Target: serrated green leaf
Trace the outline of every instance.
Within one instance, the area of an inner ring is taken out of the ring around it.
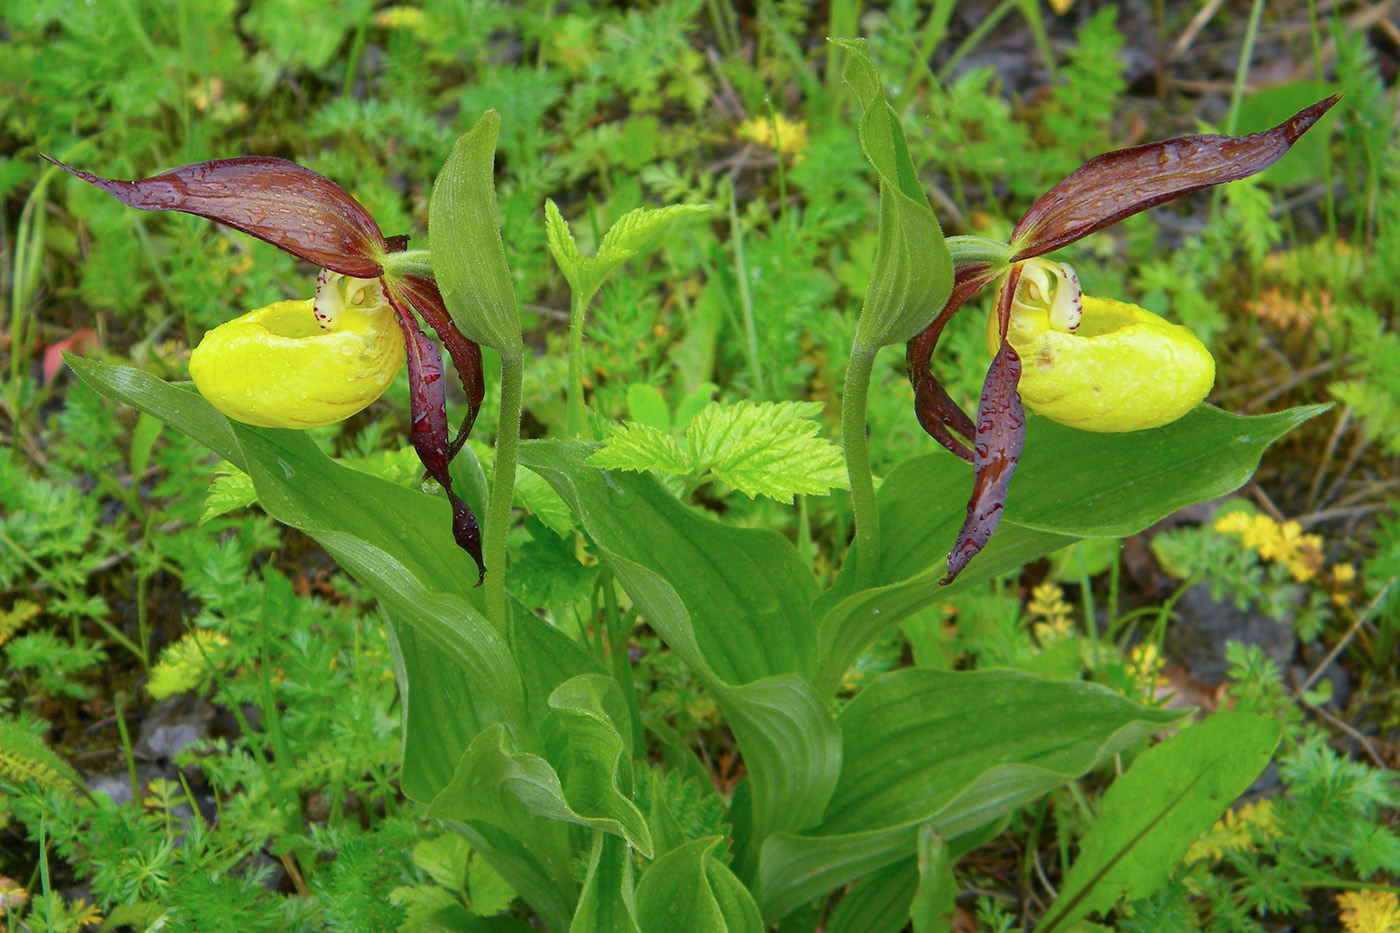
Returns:
[[[636,423],[626,423],[616,426],[604,442],[603,448],[589,457],[588,464],[603,469],[618,469],[642,472],[654,469],[667,473],[684,477],[696,472],[692,459],[670,435],[648,425]]]
[[[1245,792],[1266,767],[1282,735],[1282,726],[1276,718],[1243,713],[1220,712],[1139,756],[1103,796],[1100,814],[1081,841],[1079,857],[1065,876],[1060,895],[1035,929],[1039,933],[1067,930],[1090,913],[1110,909],[1120,898],[1137,899],[1150,896],[1166,881],[1190,845],[1207,831],[1238,796]]]
[[[685,204],[654,208],[640,208],[632,210],[617,220],[608,231],[598,251],[597,259],[600,265],[609,265],[610,269],[645,246],[648,240],[673,222],[689,215],[708,212],[711,208],[703,204]]]
[[[225,463],[224,468],[229,471],[217,475],[211,484],[205,498],[205,507],[198,524],[202,525],[212,519],[236,510],[256,504],[257,495],[250,477],[245,473]]]
[[[77,792],[86,795],[86,789],[76,771],[41,740],[11,720],[0,720],[0,775],[15,782],[33,781],[44,788],[71,795]]]
[[[507,581],[508,588],[525,606],[535,609],[551,606],[563,607],[588,597],[597,578],[599,568],[582,565],[575,553],[573,537],[562,539],[555,534],[542,532],[538,526],[534,526],[531,539],[521,546]]]
[[[651,237],[661,232],[666,226],[686,215],[708,211],[709,205],[676,205],[660,208],[638,208],[619,218],[608,231],[595,257],[585,257],[580,254],[569,226],[552,200],[546,200],[546,232],[549,249],[569,282],[576,299],[586,306],[615,269],[643,248]]]
[[[741,401],[728,405],[712,403],[695,416],[686,432],[691,461],[696,471],[707,470],[722,481],[751,497],[761,495],[790,502],[795,494],[824,495],[833,488],[846,488],[847,478],[840,447],[817,435],[821,426],[812,420],[823,412],[820,402],[755,402]]]

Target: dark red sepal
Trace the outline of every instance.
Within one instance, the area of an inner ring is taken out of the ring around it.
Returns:
[[[920,424],[931,437],[951,452],[968,462],[973,462],[972,450],[954,436],[954,432],[972,443],[974,435],[974,423],[950,397],[928,368],[931,357],[942,330],[966,301],[997,274],[988,263],[969,263],[956,266],[952,291],[940,314],[927,328],[908,343],[906,349],[907,374],[915,393],[915,411]]]
[[[987,543],[1002,517],[1010,483],[1022,451],[1025,435],[1025,414],[1017,389],[1022,369],[1021,360],[1006,338],[1010,318],[1011,300],[1020,276],[1018,266],[1009,275],[997,309],[1002,343],[987,372],[979,405],[973,454],[974,486],[964,522],[947,559],[947,573],[940,583],[949,585]]]
[[[447,430],[444,370],[440,351],[435,343],[422,332],[411,310],[400,303],[390,290],[389,299],[404,335],[410,392],[412,443],[428,473],[443,487],[453,511],[453,533],[456,543],[474,559],[479,571],[477,586],[481,585],[485,572],[479,528],[471,508],[454,492],[449,467],[451,460]]]
[[[131,208],[152,211],[179,211],[218,221],[270,243],[322,268],[359,278],[377,278],[383,271],[381,260],[386,251],[385,240],[373,218],[343,188],[324,177],[289,160],[256,156],[198,162],[137,181],[116,181],[76,170],[45,155],[46,160],[103,190]]]
[[[399,289],[402,296],[434,331],[452,359],[468,403],[468,411],[451,446],[449,459],[456,456],[473,425],[485,394],[483,365],[480,346],[463,335],[450,316],[435,280],[423,276],[410,275],[384,281],[386,289]]]
[[[1019,221],[1012,233],[1013,262],[1048,253],[1144,210],[1204,188],[1254,175],[1277,162],[1308,129],[1341,98],[1340,93],[1314,104],[1274,128],[1247,136],[1192,135],[1106,153],[1090,160],[1037,200]]]

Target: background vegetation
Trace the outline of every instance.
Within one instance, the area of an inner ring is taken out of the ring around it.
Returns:
[[[396,787],[399,715],[380,610],[310,542],[252,509],[244,480],[154,420],[103,402],[61,366],[61,349],[131,362],[164,378],[185,379],[188,350],[206,329],[252,307],[309,293],[311,272],[275,249],[190,216],[137,214],[46,166],[39,151],[110,176],[135,178],[198,159],[258,153],[293,158],[343,184],[391,232],[424,237],[430,184],[454,139],[488,107],[503,115],[498,178],[507,252],[527,323],[526,435],[562,432],[568,289],[546,250],[543,203],[552,197],[586,250],[615,218],[642,204],[711,203],[603,289],[589,316],[590,388],[599,411],[680,432],[708,398],[821,401],[827,437],[875,242],[875,187],[826,35],[867,36],[946,232],[1004,237],[1029,201],[1094,153],[1185,132],[1258,130],[1339,87],[1348,95],[1330,118],[1268,174],[1137,217],[1066,252],[1088,292],[1133,300],[1197,331],[1219,360],[1213,404],[1243,413],[1329,400],[1337,406],[1270,449],[1255,481],[1232,502],[1194,509],[1126,541],[1087,542],[916,618],[847,673],[851,687],[891,667],[1008,668],[1101,681],[1137,698],[1275,713],[1288,724],[1284,749],[1250,800],[1201,841],[1165,892],[1116,913],[1119,930],[1398,929],[1397,765],[1400,496],[1400,151],[1395,140],[1399,35],[1382,5],[1076,3],[1054,11],[1029,1],[863,4],[679,0],[636,6],[198,0],[64,4],[11,0],[0,14],[1,271],[0,476],[0,898],[9,924],[53,931],[169,920],[227,930],[486,928],[473,919],[521,913],[510,890],[463,842],[407,807]],[[959,918],[982,929],[1014,929],[1040,912],[1097,810],[1103,778],[1077,782],[1023,814],[959,865]],[[710,698],[644,626],[629,647],[651,722],[691,742],[722,792],[743,772]],[[592,638],[596,560],[531,514],[512,540],[513,594],[529,607],[572,605],[554,624]],[[847,546],[852,518],[843,494],[779,505],[711,485],[699,499],[734,522],[785,529],[829,576]],[[379,405],[315,438],[347,463],[417,485],[402,379]],[[875,472],[931,444],[915,423],[898,353],[880,356],[870,415]],[[973,404],[986,364],[980,315],[967,313],[945,334],[936,366],[963,407]]]

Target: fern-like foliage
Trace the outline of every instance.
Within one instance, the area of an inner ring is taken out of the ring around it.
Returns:
[[[76,792],[87,794],[79,774],[40,739],[16,722],[8,719],[0,721],[0,775],[15,782],[33,782],[44,788],[71,795]]]

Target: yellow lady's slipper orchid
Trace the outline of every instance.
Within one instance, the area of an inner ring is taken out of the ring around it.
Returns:
[[[1214,361],[1204,345],[1188,330],[1133,304],[1080,295],[1077,277],[1068,265],[1034,257],[1026,262],[1012,303],[1007,339],[1021,359],[1022,369],[1017,389],[1025,406],[1062,424],[1088,431],[1118,433],[1163,426],[1185,415],[1205,398],[1214,384]],[[1002,343],[995,314],[988,321],[987,336],[989,352],[994,357]]]
[[[355,414],[381,396],[406,359],[403,334],[377,280],[343,278],[337,273],[323,273],[317,299],[279,302],[248,313],[207,333],[190,358],[190,373],[198,389],[213,406],[232,419],[257,426],[301,429],[335,423]]]
[[[1018,221],[1007,244],[975,237],[954,237],[946,241],[954,260],[953,284],[942,310],[907,344],[906,363],[919,423],[934,440],[974,467],[973,488],[965,520],[950,550],[944,584],[950,584],[987,542],[1000,521],[1025,438],[1024,406],[1073,427],[1102,432],[1122,432],[1160,426],[1180,417],[1205,398],[1213,385],[1214,362],[1190,332],[1138,307],[1104,299],[1083,298],[1071,267],[1039,258],[1130,216],[1194,191],[1254,175],[1273,164],[1341,98],[1337,94],[1304,109],[1274,128],[1242,137],[1197,134],[1105,153],[1090,160],[1040,197]],[[987,332],[992,356],[974,420],[955,403],[928,368],[943,327],[981,287],[1005,277]]]

